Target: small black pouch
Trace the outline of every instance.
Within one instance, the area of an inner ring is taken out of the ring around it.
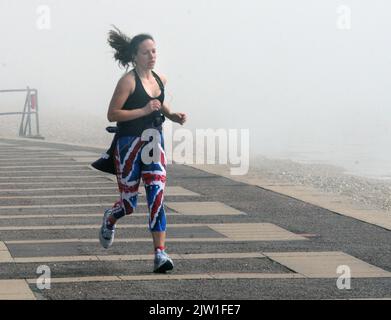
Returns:
[[[102,155],[100,158],[91,164],[92,167],[100,171],[111,174],[116,175],[116,171],[115,167],[114,156],[115,148],[117,143],[118,137],[117,131],[118,131],[116,127],[110,127],[106,128],[106,130],[111,133],[116,133],[111,144],[110,148],[104,153]]]

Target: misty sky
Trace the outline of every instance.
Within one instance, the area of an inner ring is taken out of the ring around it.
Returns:
[[[243,0],[191,0],[140,1],[122,0],[57,0],[45,1],[23,0],[0,0],[0,88],[22,88],[28,85],[39,89],[41,111],[64,117],[99,115],[104,118],[116,83],[123,72],[112,59],[112,51],[106,41],[110,25],[114,24],[130,36],[143,32],[151,33],[156,41],[158,52],[156,71],[166,74],[168,81],[169,100],[173,110],[187,112],[189,119],[187,128],[251,128],[251,150],[260,151],[282,148],[299,142],[351,144],[359,141],[370,147],[377,143],[386,144],[391,142],[390,80],[391,68],[390,20],[391,4],[386,0],[351,0],[347,1],[325,0]],[[36,25],[39,15],[36,10],[39,5],[46,5],[50,7],[51,30],[39,30]],[[351,29],[343,30],[336,28],[339,17],[337,10],[342,4],[351,8]],[[0,113],[7,100],[7,107],[16,102],[0,96]]]

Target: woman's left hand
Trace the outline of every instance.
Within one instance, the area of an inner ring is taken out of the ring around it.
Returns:
[[[171,121],[176,122],[182,125],[186,122],[187,118],[186,114],[184,113],[173,113],[172,115],[171,113],[170,119]]]

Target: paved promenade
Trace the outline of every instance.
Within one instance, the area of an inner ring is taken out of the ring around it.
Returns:
[[[99,246],[98,234],[104,209],[109,207],[119,198],[115,177],[98,172],[88,165],[105,150],[94,148],[21,139],[0,139],[0,299],[328,299],[378,299],[391,298],[391,234],[387,217],[383,217],[382,223],[371,223],[371,220],[340,214],[310,203],[276,192],[184,165],[169,165],[165,203],[168,221],[168,251],[175,264],[174,272],[158,275],[152,273],[153,261],[152,241],[147,228],[147,209],[144,189],[140,188],[139,206],[135,214],[120,220],[113,247],[107,251]],[[50,274],[50,289],[42,276]]]

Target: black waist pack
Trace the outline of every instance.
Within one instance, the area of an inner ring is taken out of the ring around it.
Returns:
[[[114,153],[118,138],[118,128],[116,127],[107,127],[106,130],[111,133],[115,133],[115,135],[111,144],[110,148],[104,153],[102,155],[100,158],[91,164],[92,167],[100,171],[111,174],[116,175],[116,172],[114,160]]]

